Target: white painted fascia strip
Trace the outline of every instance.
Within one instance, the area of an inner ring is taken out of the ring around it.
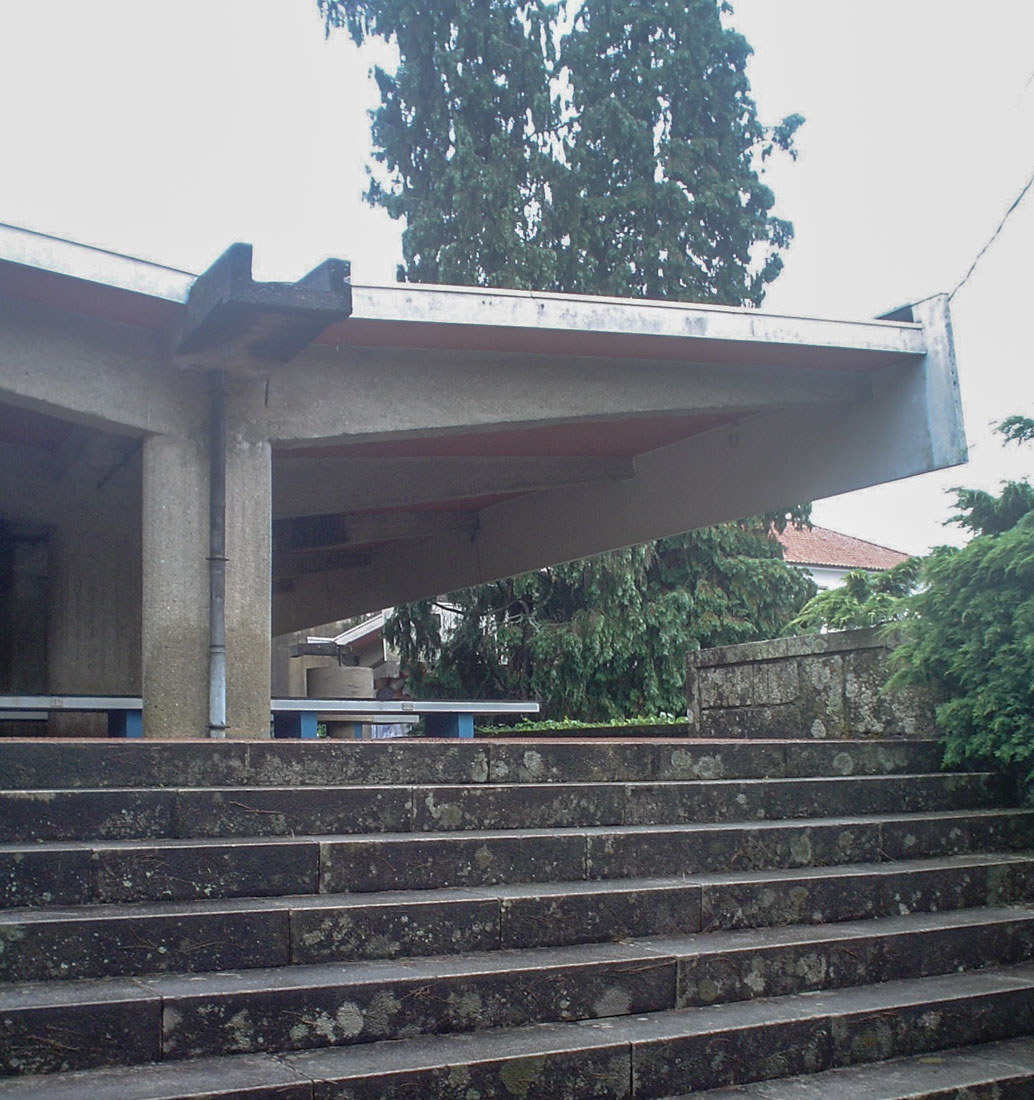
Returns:
[[[922,355],[927,350],[921,324],[877,320],[847,321],[764,313],[753,309],[634,299],[623,299],[426,285],[364,286],[353,284],[353,310],[350,320],[360,320],[552,330],[589,334],[603,333],[839,348],[903,355]]]
[[[505,328],[707,339],[864,350],[904,356],[924,354],[926,347],[921,325],[875,320],[843,321],[765,313],[752,309],[661,301],[430,285],[400,284],[385,286],[353,285],[353,319],[362,320]],[[197,275],[14,226],[0,223],[0,259],[177,303],[184,303]]]
[[[184,303],[195,280],[195,275],[142,260],[13,226],[0,223],[0,260],[178,303]]]

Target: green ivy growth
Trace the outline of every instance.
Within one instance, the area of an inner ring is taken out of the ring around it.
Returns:
[[[658,715],[590,722],[570,718],[535,721],[524,719],[513,725],[501,726],[489,725],[477,727],[477,733],[488,736],[497,735],[519,736],[524,734],[563,733],[577,730],[632,729],[643,727],[686,727],[687,717],[663,712]]]

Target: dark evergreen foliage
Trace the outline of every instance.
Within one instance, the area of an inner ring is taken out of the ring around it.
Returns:
[[[428,600],[397,609],[387,632],[411,673],[413,686],[426,693],[458,697],[539,698],[547,717],[570,716],[589,721],[684,712],[685,658],[690,650],[773,637],[816,590],[806,574],[783,563],[781,545],[772,536],[771,516],[720,526],[531,573],[449,595],[441,603],[458,613],[453,630],[442,635],[441,604]]]
[[[538,0],[316,0],[327,29],[345,28],[357,44],[374,36],[394,43],[400,60],[394,72],[375,70],[382,103],[372,114],[376,169],[366,198],[405,223],[400,280],[756,305],[779,270],[793,227],[772,215],[773,195],[759,177],[760,166],[776,147],[791,152],[799,115],[766,130],[759,121],[744,68],[751,51],[743,37],[722,22],[729,5],[706,0],[584,0],[568,19],[563,6]],[[533,696],[545,701],[547,713],[590,719],[683,711],[684,662],[687,649],[773,636],[814,591],[808,579],[785,565],[766,518],[731,524],[517,577],[445,598],[460,615],[445,638],[432,600],[397,609],[389,628],[419,691],[469,697]]]
[[[969,490],[956,490],[959,511],[953,520],[977,535],[963,548],[939,547],[924,562],[923,587],[910,601],[910,613],[904,624],[906,642],[895,652],[896,671],[890,685],[921,684],[935,692],[937,723],[945,738],[947,763],[990,760],[1034,766],[1034,487],[1028,481],[1007,483],[998,497]],[[1014,416],[998,427],[1007,440],[1034,440],[1034,421]]]
[[[772,215],[773,195],[758,175],[758,166],[776,147],[792,151],[792,136],[802,120],[793,114],[771,129],[760,124],[744,68],[752,50],[742,36],[721,22],[726,5],[706,0],[584,0],[568,22],[561,5],[531,0],[444,0],[422,5],[409,0],[316,0],[327,28],[344,27],[358,44],[373,36],[395,43],[399,56],[397,71],[375,70],[382,103],[373,113],[374,153],[381,166],[368,189],[368,199],[405,221],[403,280],[757,305],[782,266],[780,255],[793,234],[790,224]]]
[[[851,571],[845,576],[843,585],[822,592],[812,598],[786,628],[788,634],[814,633],[825,629],[840,630],[871,627],[903,618],[908,612],[907,597],[914,592],[919,581],[922,563],[920,558],[909,558],[892,568],[878,573],[871,573],[861,569]]]

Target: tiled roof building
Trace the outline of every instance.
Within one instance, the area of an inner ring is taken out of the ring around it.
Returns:
[[[809,529],[790,526],[777,536],[783,546],[785,561],[805,567],[812,575],[821,590],[840,584],[847,571],[858,569],[876,572],[889,569],[908,559],[908,554],[815,525]]]

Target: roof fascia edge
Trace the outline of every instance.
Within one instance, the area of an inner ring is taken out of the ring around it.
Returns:
[[[193,274],[132,257],[6,224],[0,223],[0,260],[27,267],[176,303],[185,303],[196,278]]]
[[[628,333],[663,336],[708,336],[713,339],[842,347],[865,347],[871,340],[880,351],[918,357],[926,352],[923,326],[917,322],[884,319],[842,320],[768,313],[752,309],[715,305],[434,285],[406,284],[367,286],[353,283],[353,320],[393,321],[414,324],[445,324]],[[191,273],[0,222],[0,260],[184,305],[197,276]],[[598,323],[601,312],[618,314],[611,323]],[[489,298],[496,307],[486,317],[482,305]],[[450,298],[454,308],[442,309],[443,298]],[[414,312],[414,302],[426,308]]]

